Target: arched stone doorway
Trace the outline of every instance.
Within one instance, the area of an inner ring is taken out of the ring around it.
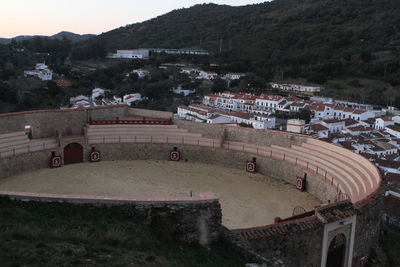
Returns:
[[[336,235],[332,240],[329,246],[328,250],[328,254],[327,258],[326,267],[344,267],[345,265],[346,249],[346,239],[345,235],[341,233],[341,234]]]
[[[84,150],[82,145],[78,143],[71,143],[64,147],[64,164],[68,164],[79,163],[83,162],[83,154]]]

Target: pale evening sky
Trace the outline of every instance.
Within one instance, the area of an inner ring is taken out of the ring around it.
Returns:
[[[14,37],[20,35],[51,35],[64,30],[81,34],[86,33],[92,33],[97,34],[132,23],[139,22],[164,14],[175,9],[192,6],[196,4],[204,3],[203,1],[189,0],[146,0],[142,1],[126,0],[0,0],[0,37]],[[261,1],[247,0],[223,0],[221,1],[211,1],[214,3],[232,5],[245,5],[265,2],[266,0]]]

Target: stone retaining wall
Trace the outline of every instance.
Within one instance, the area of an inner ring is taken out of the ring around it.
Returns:
[[[87,109],[81,109],[75,110],[71,109],[59,110],[50,110],[32,111],[0,114],[0,134],[20,131],[24,131],[24,127],[28,125],[31,126],[33,139],[40,138],[54,137],[57,131],[61,132],[64,135],[82,135],[86,123],[91,116],[94,119],[109,119],[126,116],[128,107],[124,104],[119,106],[109,107],[99,107]]]
[[[222,217],[220,204],[216,196],[211,193],[202,193],[199,197],[187,198],[163,199],[138,199],[115,197],[88,196],[68,195],[25,193],[0,191],[0,197],[7,197],[14,200],[45,202],[57,202],[79,204],[92,204],[98,206],[126,206],[126,211],[134,218],[140,217],[147,223],[151,225],[156,234],[171,238],[177,241],[187,243],[198,243],[205,245],[218,240],[219,236]]]

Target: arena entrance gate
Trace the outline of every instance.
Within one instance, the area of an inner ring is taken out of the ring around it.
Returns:
[[[72,143],[65,146],[64,151],[64,164],[68,164],[79,163],[83,162],[83,146],[77,143]]]
[[[343,267],[345,262],[346,246],[346,238],[344,234],[339,234],[335,236],[335,237],[331,242],[329,246],[326,267]]]

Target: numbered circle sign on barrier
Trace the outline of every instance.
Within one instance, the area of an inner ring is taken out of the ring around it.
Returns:
[[[255,173],[256,171],[256,163],[252,161],[247,161],[246,164],[246,171],[251,173]]]
[[[90,153],[90,162],[99,162],[100,160],[100,152],[98,151],[93,151],[91,152]]]
[[[53,156],[51,159],[51,166],[52,168],[56,168],[61,167],[61,156]]]
[[[303,192],[305,189],[305,182],[304,178],[297,176],[296,179],[296,189],[298,189],[298,190]]]
[[[178,151],[172,151],[171,150],[170,155],[169,157],[171,161],[179,161],[180,159],[180,152]]]

